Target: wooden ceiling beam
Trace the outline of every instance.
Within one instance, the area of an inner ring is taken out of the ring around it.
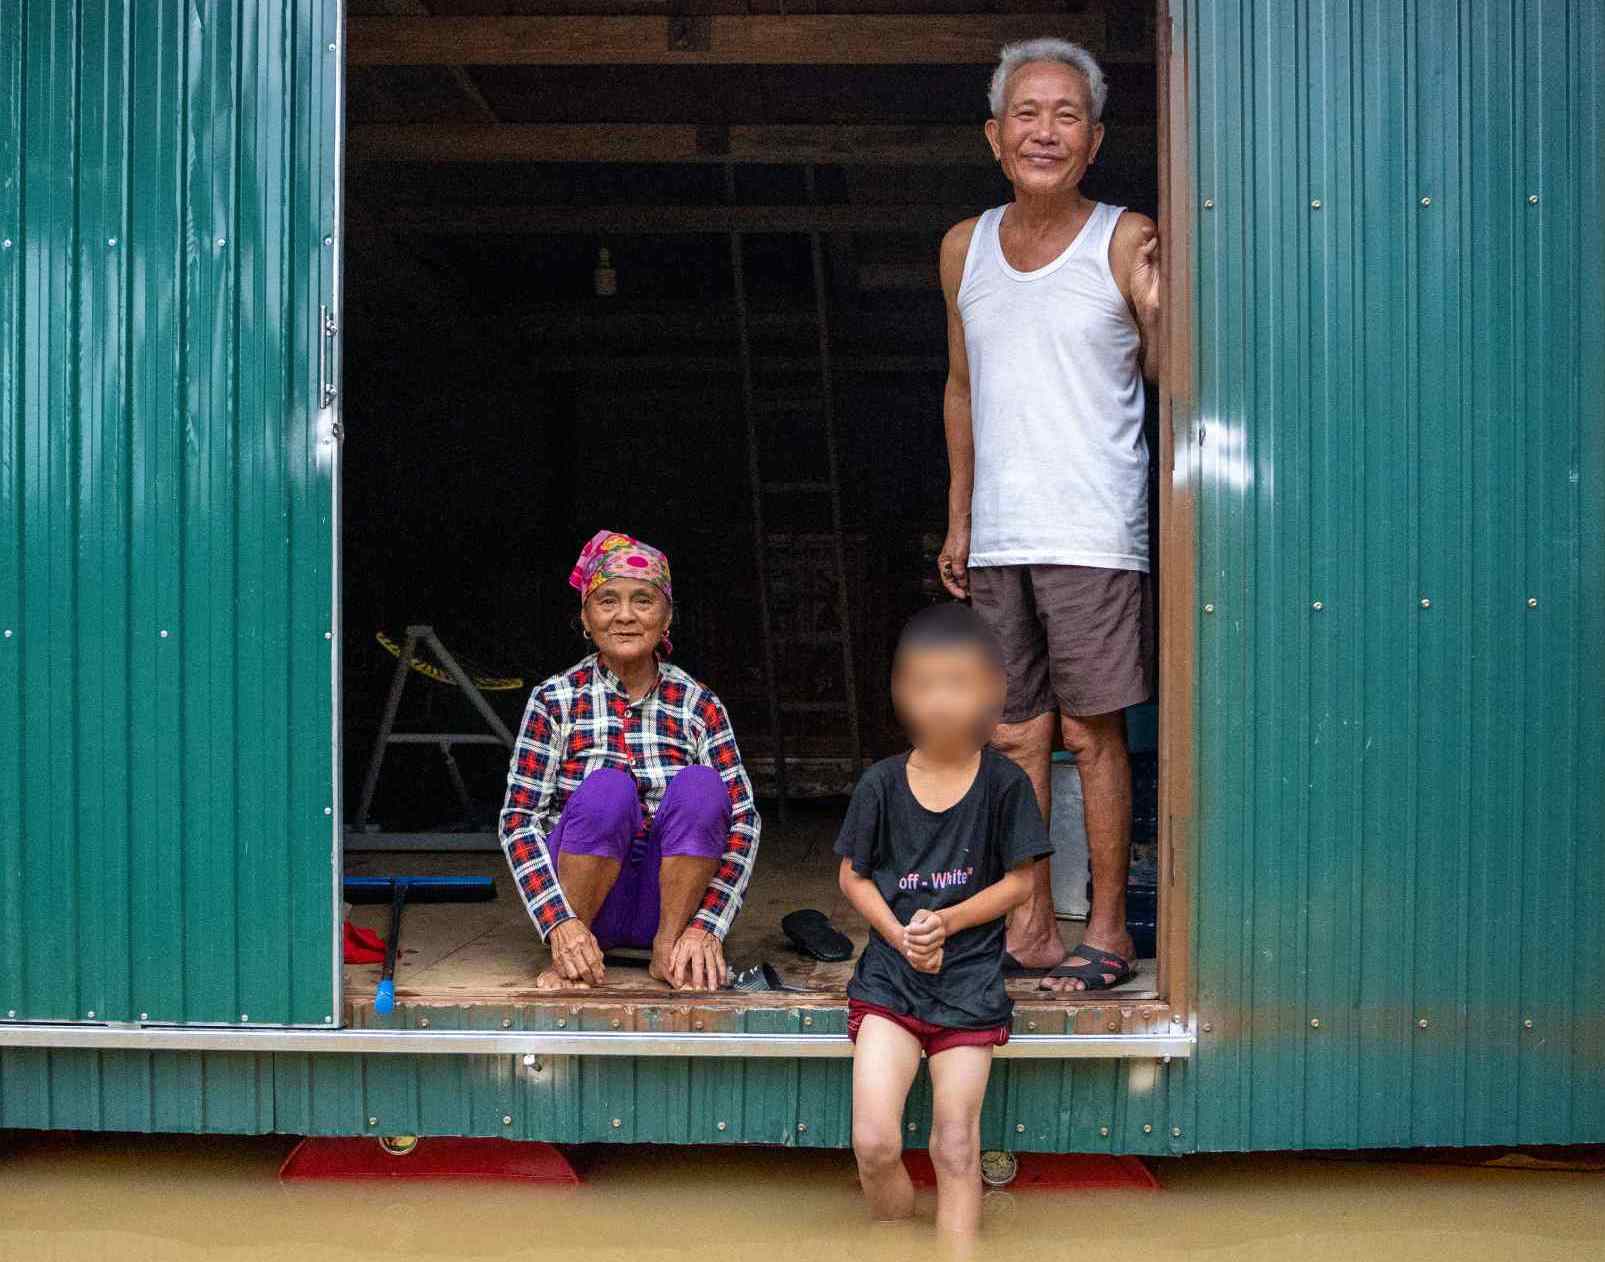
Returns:
[[[348,155],[355,161],[477,162],[694,163],[767,163],[992,165],[994,161],[980,126],[815,125],[527,124],[352,124],[348,130]]]
[[[742,370],[740,357],[696,355],[586,355],[538,354],[519,362],[531,372],[630,375],[640,373],[659,377],[734,374]],[[946,369],[945,356],[905,354],[901,355],[832,355],[832,370],[854,375],[935,373]],[[777,375],[818,375],[818,359],[803,357],[758,357],[752,359],[754,370]]]
[[[1049,33],[1075,39],[1107,60],[1151,60],[1151,51],[1118,51],[1107,48],[1105,15],[1090,11],[1082,14],[848,15],[525,16],[353,16],[348,19],[348,60],[355,65],[668,65],[693,64],[791,65],[989,64],[1002,43]]]
[[[454,64],[442,68],[473,110],[486,120],[493,123],[499,121],[495,111],[469,73],[463,66]],[[425,0],[375,0],[385,12],[390,15],[425,19],[431,19],[433,15]]]
[[[552,124],[370,123],[349,125],[347,155],[355,162],[481,163],[812,164],[859,166],[906,165],[991,167],[995,162],[979,126],[866,124],[828,125]],[[1100,166],[1121,168],[1153,163],[1158,135],[1152,126],[1133,124],[1112,129],[1099,158]]]
[[[548,206],[433,205],[350,205],[346,222],[354,230],[412,231],[444,235],[663,235],[731,232],[774,233],[853,231],[940,231],[977,212],[978,207],[923,204],[861,204],[721,206],[668,205]]]

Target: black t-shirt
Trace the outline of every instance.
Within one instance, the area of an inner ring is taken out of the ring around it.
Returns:
[[[872,879],[899,922],[906,925],[918,909],[938,910],[957,905],[1002,878],[1007,871],[1052,850],[1030,782],[1018,765],[986,746],[973,784],[960,800],[942,813],[924,808],[915,797],[906,778],[907,753],[884,759],[865,772],[855,790],[834,849],[859,875]],[[934,975],[915,970],[897,948],[873,932],[847,990],[849,997],[948,1028],[985,1028],[1008,1023],[1013,1006],[1003,984],[1002,965],[1005,923],[1002,918],[958,932],[945,941],[942,971]]]

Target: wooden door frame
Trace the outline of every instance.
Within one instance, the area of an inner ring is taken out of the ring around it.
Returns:
[[[1159,857],[1158,992],[1190,1030],[1195,1024],[1192,955],[1196,831],[1197,709],[1196,395],[1194,377],[1195,290],[1193,271],[1194,205],[1191,118],[1192,81],[1184,13],[1165,0],[1157,0],[1155,47],[1158,90],[1159,225],[1165,282],[1165,359],[1159,406],[1159,660]]]

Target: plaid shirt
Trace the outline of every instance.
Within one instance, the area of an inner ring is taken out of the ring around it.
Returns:
[[[727,846],[694,918],[723,941],[741,904],[758,846],[760,821],[726,710],[712,692],[675,665],[660,661],[658,683],[639,701],[631,702],[621,681],[593,653],[568,671],[545,680],[530,695],[510,765],[507,793],[500,819],[500,839],[524,901],[543,940],[573,913],[560,887],[547,841],[569,798],[591,771],[610,766],[628,771],[636,781],[642,807],[644,836],[676,770],[698,764],[715,768],[726,786],[732,812]]]

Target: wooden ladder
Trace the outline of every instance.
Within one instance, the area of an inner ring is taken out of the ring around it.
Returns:
[[[825,468],[812,477],[764,478],[759,418],[767,410],[785,410],[797,405],[759,395],[755,378],[744,264],[744,232],[734,229],[729,234],[739,347],[764,673],[780,818],[786,819],[788,796],[786,724],[789,715],[830,713],[844,716],[850,779],[855,779],[862,764],[862,748],[848,592],[835,419],[828,294],[825,275],[824,245],[819,228],[808,230],[817,339],[818,400],[817,419],[823,438]],[[840,648],[841,701],[787,700],[780,693],[771,602],[770,543],[766,525],[769,505],[785,497],[825,500],[829,513],[836,642]],[[724,165],[727,201],[736,204],[734,166]],[[815,171],[811,164],[804,172],[809,203],[817,202]]]

